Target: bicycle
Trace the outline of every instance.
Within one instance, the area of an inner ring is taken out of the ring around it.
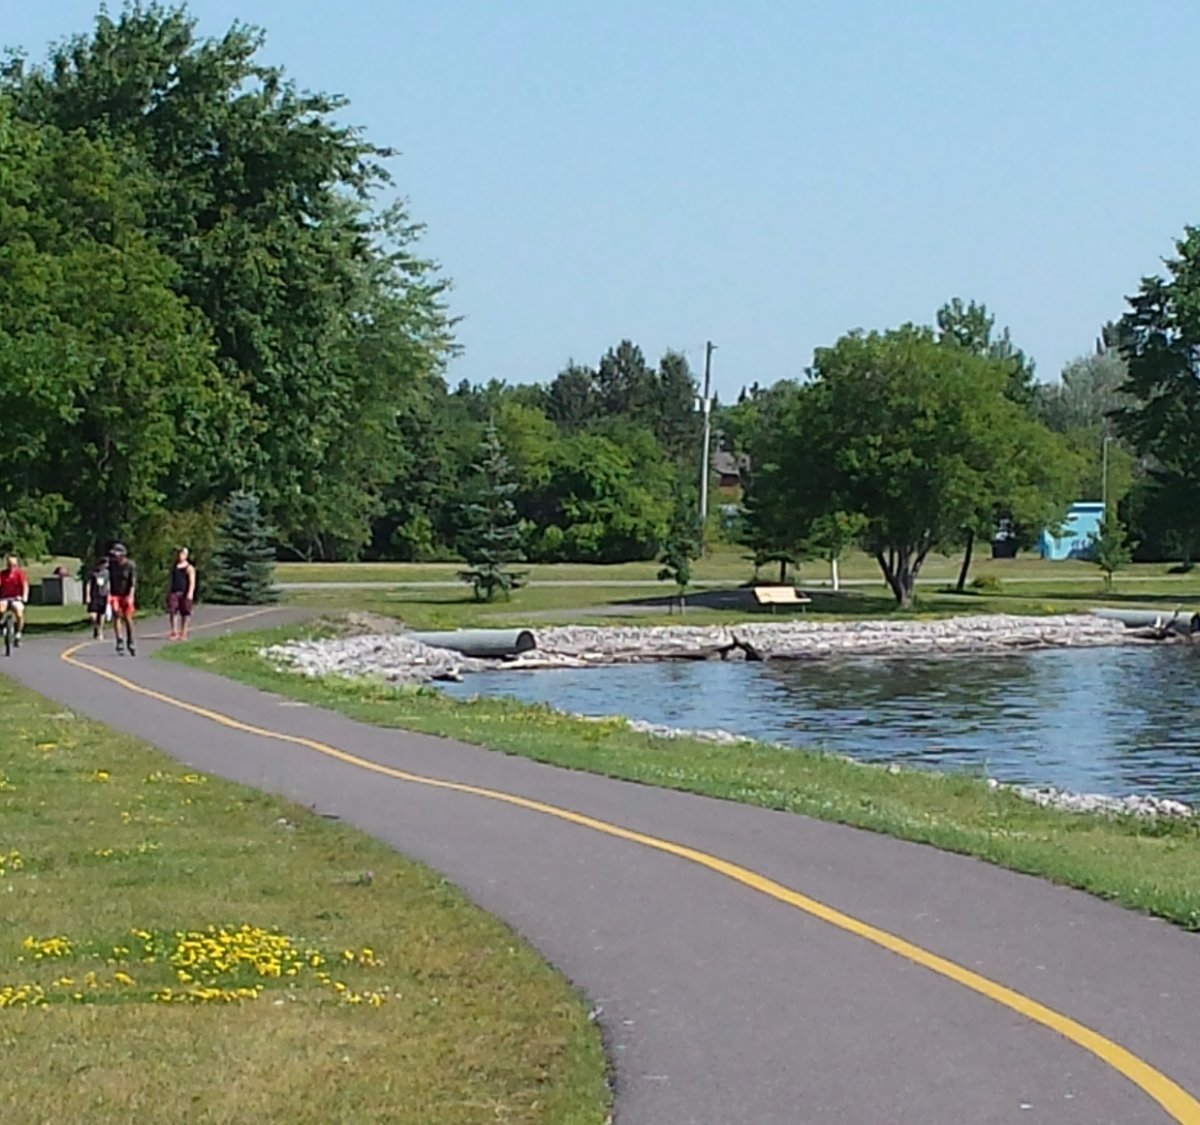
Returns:
[[[11,656],[16,636],[16,615],[10,602],[5,609],[3,620],[3,632],[5,657]]]

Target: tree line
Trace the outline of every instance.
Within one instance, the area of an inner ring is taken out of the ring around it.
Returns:
[[[13,52],[0,62],[0,372],[7,423],[0,449],[0,538],[27,555],[55,550],[89,556],[120,536],[146,558],[162,557],[173,542],[210,543],[229,497],[253,497],[280,555],[316,559],[438,559],[487,550],[534,561],[614,562],[664,557],[677,575],[699,537],[694,518],[701,453],[696,380],[680,352],[651,360],[629,339],[536,385],[447,386],[445,371],[456,351],[447,277],[420,251],[421,227],[390,195],[389,151],[344,122],[344,100],[303,90],[261,59],[262,32],[238,25],[216,40],[200,37],[186,8],[131,1],[37,62]],[[1125,315],[1053,384],[1037,383],[1033,365],[982,304],[952,300],[927,325],[849,334],[818,352],[804,377],[753,388],[715,414],[722,442],[749,463],[740,519],[730,531],[762,563],[869,550],[902,605],[930,553],[964,550],[963,586],[975,547],[1002,529],[1026,547],[1076,499],[1110,499],[1109,533],[1151,555],[1192,559],[1200,510],[1200,377],[1196,371],[1200,236],[1188,230],[1164,277],[1145,280]],[[509,523],[499,540],[484,517]]]
[[[399,203],[384,204],[391,152],[342,122],[343,100],[298,89],[281,70],[259,61],[262,33],[237,25],[219,39],[202,39],[185,8],[129,2],[119,16],[100,15],[92,32],[63,42],[40,64],[13,53],[0,66],[0,285],[0,372],[7,424],[0,448],[0,536],[26,554],[57,550],[89,556],[119,536],[152,551],[160,540],[211,537],[217,508],[233,493],[254,494],[284,556],[321,559],[446,557],[470,531],[470,498],[479,441],[492,424],[516,466],[527,550],[533,558],[605,561],[652,557],[666,528],[684,459],[699,467],[692,378],[682,355],[669,354],[652,366],[630,341],[612,348],[592,367],[574,364],[539,388],[446,386],[443,371],[455,348],[445,277],[419,250],[421,228]]]
[[[753,466],[743,505],[741,537],[759,565],[775,561],[781,571],[805,558],[835,559],[852,546],[874,556],[899,605],[911,606],[917,577],[929,554],[963,552],[957,590],[965,589],[976,543],[1007,537],[1016,548],[1031,549],[1044,530],[1058,531],[1073,500],[1103,500],[1106,510],[1093,550],[1107,576],[1134,557],[1180,560],[1180,570],[1192,567],[1200,513],[1200,322],[1189,314],[1200,297],[1200,235],[1189,229],[1165,278],[1146,278],[1123,318],[1102,326],[1092,351],[1068,363],[1057,383],[1037,383],[1033,365],[982,304],[954,299],[937,312],[934,325],[851,333],[818,352],[804,379],[751,388],[729,412],[727,422]]]

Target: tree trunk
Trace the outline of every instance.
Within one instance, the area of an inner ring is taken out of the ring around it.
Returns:
[[[967,536],[965,551],[956,586],[956,592],[960,594],[964,593],[973,554],[973,547],[975,539],[975,533],[972,529]]]
[[[839,559],[834,555],[830,560],[831,586],[834,593],[840,590],[839,565]]]
[[[780,559],[780,576],[779,581],[780,585],[786,585],[787,559]]]
[[[876,552],[876,558],[899,608],[910,610],[913,606],[916,576],[925,555],[919,555],[914,565],[912,548],[908,547],[889,548],[886,557],[882,551]]]

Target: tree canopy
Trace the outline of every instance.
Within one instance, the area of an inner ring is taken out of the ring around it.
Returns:
[[[153,319],[156,344],[122,380],[129,427],[171,437],[157,420],[135,415],[162,396],[184,399],[190,436],[188,462],[164,482],[163,501],[189,507],[244,486],[255,491],[284,541],[302,553],[324,550],[331,540],[352,551],[364,543],[386,487],[402,467],[403,423],[413,396],[429,395],[451,345],[442,278],[415,250],[420,230],[398,204],[376,205],[389,180],[383,163],[391,154],[337,119],[347,107],[342,99],[299,90],[280,69],[259,62],[263,32],[237,24],[218,40],[199,37],[194,19],[182,8],[129,2],[116,18],[102,11],[92,32],[63,42],[41,66],[10,57],[1,89],[15,121],[66,140],[81,170],[101,158],[109,163],[86,202],[105,209],[103,216],[69,215],[69,235],[89,234],[86,269],[125,277],[142,291],[125,292],[125,309],[97,310],[112,337],[133,329],[134,308]],[[191,386],[201,374],[221,398],[219,410],[206,410]],[[179,370],[197,350],[220,375]],[[120,246],[121,258],[93,251],[96,243]],[[118,504],[117,521],[131,518]]]
[[[951,549],[977,518],[982,498],[1005,496],[1031,516],[1052,514],[1069,501],[1070,473],[1060,472],[1068,458],[1058,441],[1008,396],[1011,370],[1006,364],[938,339],[933,330],[907,325],[889,332],[853,333],[816,353],[809,381],[779,394],[772,475],[773,503],[809,538],[818,520],[838,513],[861,520],[860,543],[876,560],[899,605],[911,606],[917,577],[930,551]]]
[[[1166,263],[1167,276],[1145,278],[1117,327],[1120,348],[1128,366],[1128,376],[1120,388],[1124,400],[1114,415],[1118,432],[1146,462],[1156,508],[1173,510],[1174,533],[1189,563],[1200,531],[1200,228],[1188,227],[1176,246],[1176,256]]]

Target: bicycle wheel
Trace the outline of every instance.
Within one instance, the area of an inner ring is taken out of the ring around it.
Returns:
[[[11,655],[13,645],[15,626],[13,613],[9,611],[5,613],[4,626],[4,639],[5,653],[6,657]]]

